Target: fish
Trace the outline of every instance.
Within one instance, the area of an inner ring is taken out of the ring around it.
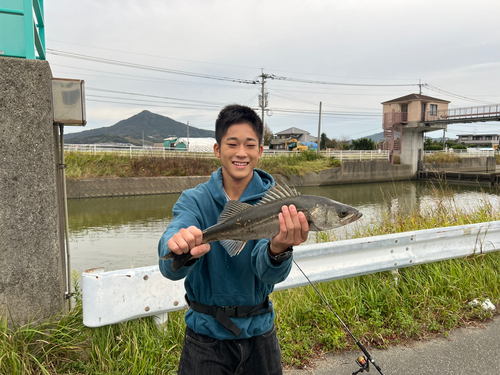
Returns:
[[[310,231],[322,231],[334,229],[351,223],[361,218],[362,214],[354,207],[320,196],[301,195],[295,188],[291,188],[285,184],[280,185],[276,184],[268,189],[265,194],[257,204],[252,205],[234,200],[229,200],[220,215],[216,224],[202,231],[203,235],[202,244],[206,244],[217,241],[223,246],[231,257],[239,254],[248,241],[271,238],[279,233],[280,227],[278,214],[282,211],[283,205],[294,205],[298,212],[303,212],[309,224]],[[188,252],[180,255],[170,252],[159,259],[165,260],[172,259],[171,267],[175,273],[184,266],[193,256]]]

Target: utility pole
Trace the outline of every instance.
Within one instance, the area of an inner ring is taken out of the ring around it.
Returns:
[[[261,80],[261,94],[259,94],[259,106],[262,108],[261,117],[263,125],[264,127],[265,123],[265,118],[264,120],[265,113],[265,109],[268,105],[268,92],[265,91],[265,87],[266,79],[274,79],[274,75],[270,75],[266,74],[263,73],[263,69],[262,67],[262,72],[260,76]],[[267,111],[269,116],[272,116],[272,111],[268,110]]]
[[[317,150],[317,154],[320,154],[321,144],[321,122],[322,106],[322,102],[320,102],[319,105],[319,116],[318,133],[318,137]]]
[[[185,151],[189,152],[189,121],[187,121],[187,150]]]
[[[443,142],[442,140],[443,146],[443,150],[445,150],[445,137],[446,129],[443,129]]]
[[[422,94],[422,88],[421,79],[419,79],[419,94]]]

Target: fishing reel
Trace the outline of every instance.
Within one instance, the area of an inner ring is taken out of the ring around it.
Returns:
[[[355,374],[361,373],[365,371],[368,372],[370,371],[369,367],[369,363],[365,357],[363,356],[361,356],[356,359],[356,363],[360,366],[360,369],[357,371],[352,373],[352,375],[357,375]]]

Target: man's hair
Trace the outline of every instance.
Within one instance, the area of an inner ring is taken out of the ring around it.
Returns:
[[[235,104],[230,104],[223,108],[218,115],[215,125],[216,141],[220,145],[222,138],[226,133],[228,129],[231,125],[245,123],[249,124],[252,127],[256,134],[258,139],[259,145],[262,143],[263,131],[263,125],[261,120],[254,110],[246,106]]]

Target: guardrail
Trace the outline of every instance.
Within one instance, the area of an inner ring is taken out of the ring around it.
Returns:
[[[190,152],[179,150],[170,150],[163,148],[159,148],[135,146],[127,146],[84,144],[64,144],[65,152],[77,152],[90,153],[95,155],[101,153],[111,153],[125,156],[134,157],[148,156],[168,158],[169,157],[188,157],[211,158],[215,157],[212,149],[204,149],[197,152]],[[333,157],[342,161],[347,160],[389,160],[389,151],[385,150],[326,150],[319,153],[326,157]],[[293,156],[299,154],[299,151],[264,150],[263,157]]]
[[[444,260],[491,252],[500,250],[500,221],[439,228],[318,244],[297,246],[294,251],[294,259],[313,282],[322,282],[391,270]],[[82,274],[83,323],[89,327],[97,327],[121,322],[145,316],[156,316],[159,323],[166,321],[169,312],[188,308],[184,299],[184,280],[174,281],[168,280],[161,275],[158,265],[133,269],[104,272],[103,268],[88,270]],[[276,285],[275,291],[307,285],[307,281],[294,265],[289,276],[284,282]]]

